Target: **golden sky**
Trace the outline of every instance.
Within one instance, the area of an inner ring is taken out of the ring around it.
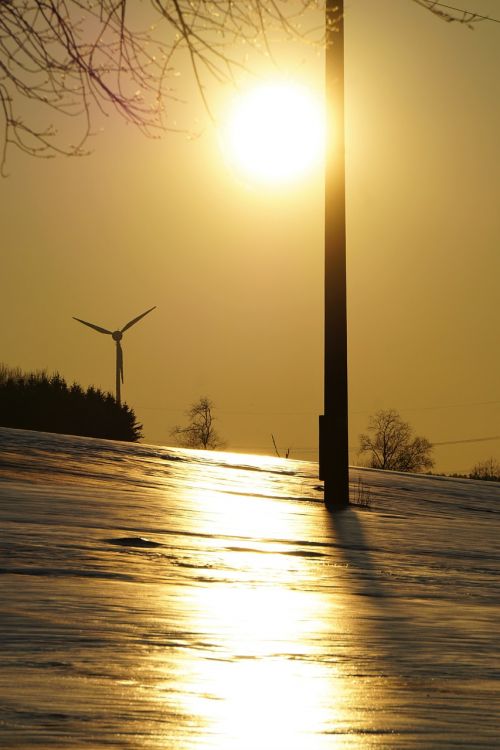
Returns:
[[[183,420],[183,411],[202,394],[214,400],[219,430],[230,449],[273,453],[271,432],[283,451],[290,446],[292,458],[317,459],[317,416],[322,412],[323,178],[320,166],[296,183],[270,190],[248,186],[226,167],[219,148],[217,130],[210,124],[186,74],[175,82],[189,103],[175,105],[171,116],[203,132],[196,140],[176,133],[151,141],[113,116],[103,121],[89,157],[36,160],[11,151],[7,165],[8,177],[0,181],[3,235],[0,305],[3,323],[0,339],[1,361],[27,369],[58,370],[67,380],[114,389],[114,349],[112,341],[71,320],[73,315],[114,330],[154,304],[158,308],[124,335],[125,372],[124,397],[144,424],[145,441],[169,445],[171,426]],[[356,444],[371,412],[394,407],[422,434],[437,444],[500,434],[498,281],[500,277],[500,24],[483,22],[473,30],[442,22],[408,0],[351,0],[346,3],[346,96],[350,426],[351,462],[356,463]],[[468,471],[474,462],[500,453],[500,440],[436,447],[436,470]],[[319,92],[322,85],[322,60],[313,51],[294,49],[281,55],[282,72]],[[455,5],[500,17],[494,0],[456,0]],[[211,96],[215,113],[221,117],[235,92],[214,86]]]

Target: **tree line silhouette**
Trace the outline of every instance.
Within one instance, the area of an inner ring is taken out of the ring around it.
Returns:
[[[84,390],[77,382],[69,386],[59,372],[49,375],[44,371],[24,373],[20,370],[0,365],[0,426],[16,428],[136,442],[142,437],[142,425],[138,423],[133,410],[125,404],[118,404],[113,395],[91,386]]]

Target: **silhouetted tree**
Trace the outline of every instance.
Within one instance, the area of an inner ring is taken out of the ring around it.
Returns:
[[[369,466],[375,468],[406,472],[416,472],[432,468],[434,463],[431,457],[432,445],[425,437],[413,437],[413,431],[410,425],[404,422],[396,410],[380,410],[369,419],[368,433],[360,435],[360,453],[369,453]]]
[[[472,469],[469,476],[473,479],[492,481],[500,481],[500,462],[492,457],[484,461],[477,463]]]
[[[213,402],[206,397],[201,397],[198,401],[194,403],[186,413],[189,419],[188,425],[184,427],[180,426],[175,426],[171,431],[171,435],[179,441],[182,446],[191,448],[214,449],[223,447],[224,443],[214,429]]]
[[[179,97],[172,85],[178,53],[185,52],[199,90],[206,105],[205,86],[207,76],[221,82],[234,81],[236,74],[248,65],[249,50],[270,58],[270,36],[277,33],[322,46],[325,37],[322,18],[324,3],[320,0],[152,0],[136,4],[128,0],[1,0],[0,5],[0,110],[3,116],[3,147],[0,162],[3,170],[8,145],[14,145],[30,155],[47,157],[60,153],[80,156],[93,129],[94,111],[108,112],[112,107],[125,119],[149,135],[156,135],[166,128],[165,115],[166,103]],[[470,25],[481,18],[470,13],[459,12],[430,0],[412,0],[446,20],[453,20]],[[60,121],[65,118],[76,118],[81,125],[81,133],[67,142],[61,134]],[[335,24],[335,9],[328,23]]]
[[[142,436],[142,425],[138,424],[134,412],[125,404],[118,404],[112,395],[90,386],[85,392],[76,382],[70,388],[58,373],[49,376],[46,372],[26,373],[0,365],[0,426],[9,427],[137,442]]]

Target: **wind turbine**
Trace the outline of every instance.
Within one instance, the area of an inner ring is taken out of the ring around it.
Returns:
[[[116,400],[119,405],[121,402],[121,393],[120,389],[121,385],[124,381],[123,374],[123,353],[121,343],[120,343],[124,332],[157,307],[154,306],[128,322],[125,326],[118,330],[112,331],[75,317],[73,319],[101,333],[111,335],[116,344]]]

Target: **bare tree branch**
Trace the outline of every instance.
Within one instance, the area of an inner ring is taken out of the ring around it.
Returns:
[[[325,0],[145,0],[141,3],[130,0],[0,0],[0,168],[3,173],[8,149],[13,146],[30,155],[48,158],[57,154],[78,155],[87,153],[89,136],[93,135],[97,113],[109,114],[113,110],[148,136],[155,137],[171,127],[167,116],[169,104],[177,99],[172,83],[179,54],[187,55],[199,93],[206,109],[210,111],[206,88],[209,79],[234,83],[239,72],[248,68],[250,55],[258,54],[271,61],[273,44],[277,39],[290,38],[320,47],[324,45],[326,28],[336,27],[338,10],[330,7],[325,25]],[[472,27],[485,17],[433,0],[412,0],[441,19]],[[71,144],[64,136],[64,121],[72,117],[78,127],[78,135]]]
[[[455,22],[466,26],[473,30],[475,24],[489,18],[471,11],[459,9],[441,2],[434,0],[412,0],[418,5],[429,11],[446,22],[451,23]]]
[[[172,88],[176,59],[180,53],[187,53],[198,89],[207,109],[206,83],[209,77],[222,82],[234,81],[237,73],[247,67],[249,50],[269,57],[272,35],[277,33],[315,44],[323,44],[324,30],[315,22],[310,29],[304,19],[323,6],[320,0],[154,0],[141,4],[126,0],[0,0],[0,116],[3,121],[3,135],[0,151],[2,172],[9,147],[13,146],[31,155],[48,158],[57,154],[78,155],[85,153],[89,136],[93,134],[96,111],[106,114],[114,111],[152,138],[169,128],[166,112],[169,103],[177,98]],[[73,118],[80,127],[75,143],[67,143],[57,127],[67,118]]]

